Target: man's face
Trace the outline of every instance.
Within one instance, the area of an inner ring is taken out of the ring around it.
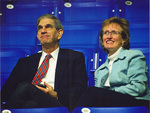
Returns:
[[[38,27],[37,27],[38,29],[37,36],[39,40],[42,45],[42,46],[46,46],[50,47],[48,46],[53,46],[58,45],[58,41],[61,37],[59,32],[61,31],[59,29],[58,32],[54,26],[54,20],[47,18],[43,18],[39,23]]]

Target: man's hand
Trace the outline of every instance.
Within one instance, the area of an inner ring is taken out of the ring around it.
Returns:
[[[57,96],[57,92],[54,91],[53,87],[49,85],[45,82],[44,83],[46,87],[46,88],[41,87],[36,85],[37,88],[45,92],[46,93],[47,93],[51,96],[57,99],[58,97]]]

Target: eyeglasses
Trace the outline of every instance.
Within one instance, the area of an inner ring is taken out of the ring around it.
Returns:
[[[117,31],[113,31],[109,32],[110,31],[106,31],[102,33],[104,34],[102,35],[104,35],[108,36],[109,34],[109,33],[113,36],[115,36],[121,34],[121,33]]]

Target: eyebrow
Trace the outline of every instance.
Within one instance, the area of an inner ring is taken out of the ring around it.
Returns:
[[[52,27],[50,28],[54,27],[52,24],[47,24],[46,23],[45,28]],[[42,25],[38,25],[37,28],[38,30],[44,27]]]
[[[53,25],[51,24],[46,24],[45,27],[49,27],[49,26],[53,27]],[[37,27],[44,27],[42,25],[38,25]]]
[[[119,32],[121,31],[113,30],[111,31],[107,30],[102,32],[112,32],[117,31],[115,32]]]
[[[37,26],[38,29],[43,27],[40,25]]]

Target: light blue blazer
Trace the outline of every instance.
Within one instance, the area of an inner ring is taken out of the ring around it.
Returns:
[[[148,70],[145,57],[141,51],[137,50],[130,50],[122,49],[121,51],[114,62],[113,63],[112,69],[109,80],[110,82],[110,90],[114,90],[117,92],[123,93],[124,94],[128,94],[135,97],[135,98],[140,99],[150,100],[148,84]],[[96,87],[105,88],[104,84],[108,75],[109,71],[108,60],[108,58],[105,63],[100,66],[95,72],[95,85]]]

